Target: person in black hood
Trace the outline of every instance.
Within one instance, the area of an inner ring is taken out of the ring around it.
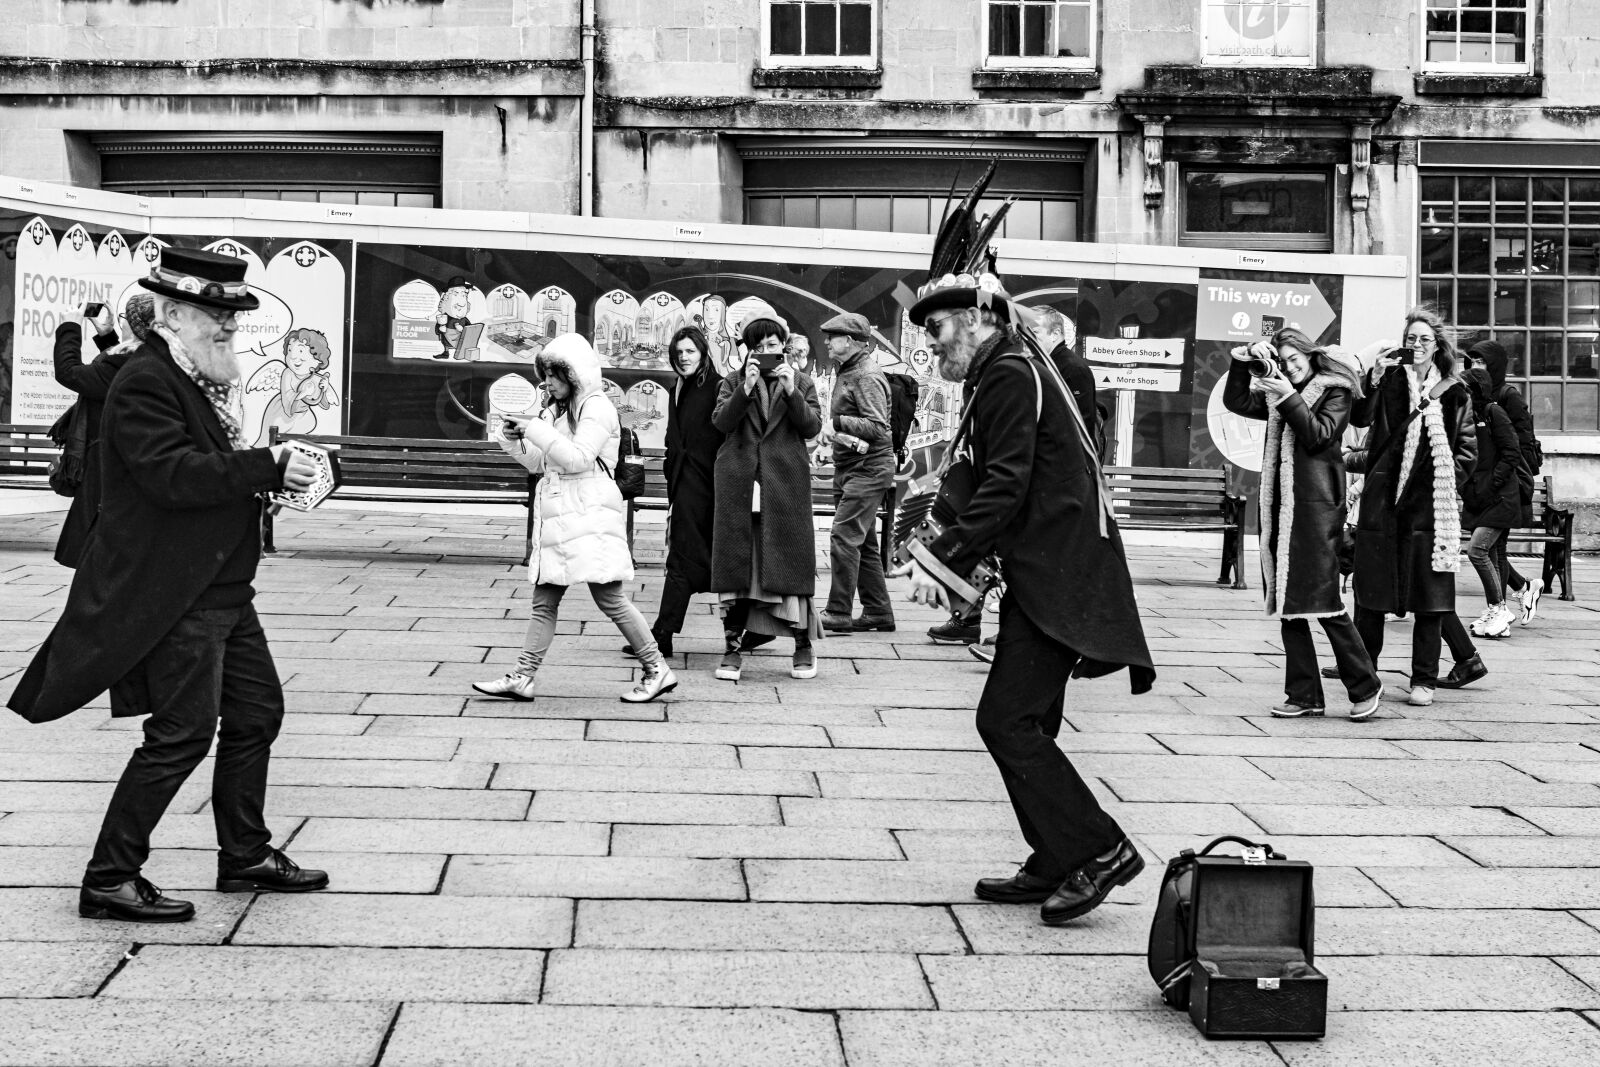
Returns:
[[[1536,436],[1532,413],[1520,390],[1506,382],[1510,356],[1503,346],[1494,340],[1485,339],[1477,342],[1466,351],[1469,362],[1486,370],[1491,388],[1488,397],[1508,416],[1517,439],[1522,466],[1515,476],[1519,486],[1519,511],[1515,527],[1532,525],[1532,495],[1534,480],[1542,465],[1542,451]],[[1530,581],[1513,569],[1505,554],[1503,539],[1498,554],[1501,566],[1501,583],[1516,596],[1518,621],[1524,625],[1535,617],[1539,598],[1542,594],[1541,582]]]

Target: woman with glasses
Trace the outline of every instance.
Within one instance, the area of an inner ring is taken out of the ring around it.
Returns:
[[[775,318],[760,313],[746,322],[741,335],[747,358],[722,379],[712,419],[717,430],[727,435],[716,456],[711,587],[719,596],[727,645],[715,677],[737,682],[742,669],[741,647],[753,644],[745,635],[792,636],[796,640],[790,676],[809,679],[817,674],[812,640],[821,636],[820,621],[812,606],[816,553],[812,521],[811,472],[806,442],[822,430],[820,407],[812,378],[783,359],[788,330]]]
[[[1417,707],[1431,705],[1438,682],[1442,623],[1455,612],[1456,576],[1460,566],[1460,492],[1474,469],[1477,447],[1470,397],[1457,375],[1458,358],[1439,317],[1421,307],[1407,313],[1403,347],[1386,352],[1366,374],[1365,397],[1356,402],[1350,422],[1370,429],[1366,444],[1366,482],[1360,499],[1353,574],[1357,628],[1374,663],[1382,650],[1385,614],[1414,615],[1409,703]]]

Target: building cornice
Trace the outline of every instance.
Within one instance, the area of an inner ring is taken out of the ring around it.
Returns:
[[[202,60],[106,59],[46,59],[0,55],[0,85],[6,95],[182,95],[299,96],[303,95],[460,96],[576,96],[582,93],[582,62],[574,59],[467,60],[383,60],[228,58]]]

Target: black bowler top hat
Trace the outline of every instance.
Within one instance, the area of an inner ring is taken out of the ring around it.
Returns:
[[[472,288],[466,278],[461,276],[452,276],[446,283],[444,289],[446,291],[456,288]]]
[[[257,309],[261,305],[244,280],[247,264],[242,259],[200,250],[167,247],[162,249],[160,259],[148,276],[139,280],[141,287],[162,296],[206,307],[239,312]]]

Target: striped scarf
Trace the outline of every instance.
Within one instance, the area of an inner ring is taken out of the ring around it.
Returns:
[[[154,323],[151,328],[166,344],[175,363],[202,391],[220,422],[233,449],[241,450],[247,447],[242,425],[241,389],[237,383],[227,384],[215,382],[201,373],[178,336],[163,323]]]
[[[1419,417],[1411,420],[1406,432],[1400,469],[1395,484],[1394,501],[1398,504],[1414,470],[1422,432],[1426,428],[1432,465],[1433,543],[1431,557],[1431,570],[1440,573],[1456,573],[1460,566],[1460,502],[1456,489],[1454,460],[1443,420],[1442,395],[1428,404]],[[1420,384],[1412,373],[1403,374],[1409,390],[1410,410],[1415,410],[1440,379],[1437,367],[1430,364],[1427,374]]]

